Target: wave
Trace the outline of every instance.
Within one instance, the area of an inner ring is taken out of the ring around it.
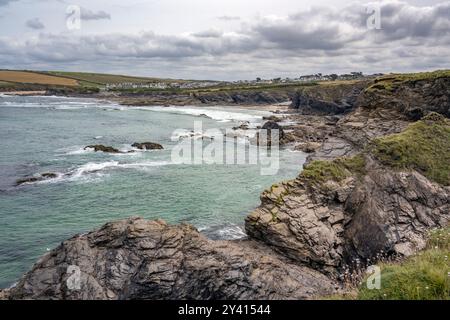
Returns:
[[[71,178],[72,178],[76,179],[81,177],[86,174],[94,173],[98,173],[98,172],[109,168],[116,167],[119,165],[119,161],[107,161],[109,162],[97,163],[93,163],[91,162],[83,165],[76,169],[71,173],[69,174]]]
[[[248,235],[244,231],[242,227],[234,224],[228,224],[226,225],[205,227],[201,228],[198,228],[200,232],[204,233],[208,238],[215,240],[236,240],[245,238]]]
[[[37,102],[36,99],[40,97],[33,96],[34,100],[32,101],[25,99],[24,100],[10,99],[0,102],[0,106],[19,108],[43,108],[53,110],[74,110],[92,108],[99,108],[104,109],[108,111],[115,110],[125,110],[124,107],[114,103],[110,103],[106,101],[98,101],[91,99],[85,101],[83,100],[74,100],[68,101],[68,99],[74,99],[66,96],[64,101],[54,101],[54,99],[46,99],[47,97],[42,97]],[[54,98],[60,98],[59,96]],[[9,96],[5,98],[10,98]]]
[[[173,133],[171,137],[172,142],[173,141],[178,141],[184,139],[195,139],[193,140],[200,139],[213,139],[213,137],[205,134],[204,132],[200,131],[196,131],[184,129],[183,130],[179,130]]]
[[[193,107],[169,107],[153,106],[151,107],[133,107],[132,109],[151,111],[172,113],[176,114],[189,115],[200,117],[205,117],[221,122],[229,122],[233,121],[236,122],[240,121],[257,122],[261,122],[264,115],[272,114],[269,112],[263,111],[259,111],[254,114],[246,112],[231,111],[227,111],[220,109],[208,107],[201,107],[197,108]]]
[[[81,146],[74,146],[72,147],[62,148],[55,151],[64,155],[79,155],[90,154],[95,153],[94,149]],[[127,145],[124,145],[118,150],[122,153],[113,153],[109,155],[114,156],[136,156],[150,150],[142,150],[137,148],[131,147]],[[97,140],[98,140],[103,138],[103,136],[97,136],[93,138]],[[134,152],[129,152],[132,151]]]
[[[94,152],[94,150],[89,148],[85,149],[85,147],[77,146],[72,146],[74,147],[69,147],[56,150],[56,152],[60,152],[64,154],[65,155],[78,155],[92,153]]]
[[[121,163],[118,161],[108,161],[99,163],[89,162],[78,167],[69,170],[65,172],[55,172],[56,177],[54,177],[34,182],[24,183],[27,184],[43,184],[63,182],[87,181],[88,182],[93,181],[105,176],[110,170],[119,169],[133,169],[146,171],[150,168],[169,165],[172,163],[168,161],[147,161],[131,163]]]

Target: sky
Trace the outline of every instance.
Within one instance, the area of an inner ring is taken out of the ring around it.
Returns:
[[[365,73],[412,72],[450,68],[450,1],[430,0],[399,1],[395,0],[369,1],[318,0],[311,1],[291,0],[125,0],[78,1],[74,0],[0,0],[0,69],[54,70],[99,72],[169,78],[231,80],[263,78],[292,77],[319,72],[324,74],[360,71]]]

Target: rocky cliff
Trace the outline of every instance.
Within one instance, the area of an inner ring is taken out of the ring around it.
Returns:
[[[245,90],[226,90],[207,92],[199,92],[187,94],[172,93],[136,94],[122,94],[115,98],[122,104],[131,106],[142,105],[268,105],[288,102],[295,93],[295,89],[282,88],[277,90],[265,90],[261,89]]]
[[[380,108],[385,108],[394,109],[403,114],[413,121],[418,120],[429,112],[437,112],[450,118],[450,71],[436,71],[438,72],[403,75],[393,75],[382,77],[377,79],[366,88],[358,98],[357,106],[362,106],[373,109]]]
[[[25,275],[14,288],[3,292],[4,298],[15,299],[303,299],[313,296],[331,293],[337,285],[321,273],[289,261],[282,256],[276,255],[264,246],[252,241],[229,242],[208,240],[195,229],[189,225],[169,226],[161,221],[149,221],[138,218],[129,219],[110,223],[90,233],[76,236],[66,241],[40,259],[30,272]],[[74,275],[78,277],[79,282],[71,282]]]
[[[320,115],[341,114],[349,112],[359,107],[370,109],[387,109],[395,111],[413,121],[418,120],[429,112],[438,112],[450,118],[450,71],[437,71],[413,74],[394,74],[380,77],[373,80],[356,81],[349,83],[324,83],[318,86],[306,87],[297,91],[292,100],[291,107],[303,114],[316,114]]]
[[[358,97],[367,86],[369,82],[365,80],[363,81],[354,81],[346,83],[324,83],[317,86],[305,87],[300,90],[298,90],[292,99],[291,108],[295,109],[302,114],[328,115],[341,114],[348,112],[355,108]]]
[[[437,100],[445,104],[446,89],[436,89],[446,78],[428,76],[429,80],[411,89],[408,81],[396,88],[397,92],[410,92],[401,104],[385,96],[383,104],[371,103],[376,95],[367,84],[354,90],[346,87],[340,93],[360,92],[352,108],[339,116],[293,113],[286,118],[296,123],[285,127],[283,140],[298,146],[316,143],[304,169],[295,179],[275,184],[261,195],[261,205],[247,217],[245,223],[248,239],[239,241],[214,241],[207,239],[190,225],[170,226],[161,221],[148,221],[138,218],[112,222],[95,231],[73,237],[46,255],[11,289],[0,291],[0,298],[7,299],[272,299],[305,299],[328,295],[341,287],[341,270],[373,263],[381,256],[401,258],[409,256],[424,248],[428,230],[448,226],[450,218],[450,122],[445,111],[429,96],[412,98],[416,95],[435,92]],[[420,104],[424,117],[414,123],[410,111],[414,101]],[[79,290],[69,287],[72,270],[78,270]],[[333,109],[329,113],[341,113]]]

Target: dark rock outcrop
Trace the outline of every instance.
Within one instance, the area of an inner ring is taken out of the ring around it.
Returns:
[[[295,90],[290,88],[281,88],[277,90],[266,91],[262,89],[255,88],[254,90],[226,90],[210,92],[199,92],[188,94],[163,93],[159,92],[143,94],[123,93],[116,98],[121,104],[133,106],[146,105],[268,105],[288,102],[294,94]]]
[[[292,108],[303,114],[316,115],[326,115],[343,114],[352,110],[356,105],[358,97],[367,85],[369,81],[358,81],[353,83],[335,84],[323,84],[318,86],[306,87],[298,91],[293,97],[291,107]]]
[[[369,159],[365,169],[365,174],[361,177],[353,174],[339,182],[328,180],[322,183],[311,182],[300,175],[297,179],[276,185],[262,194],[260,207],[246,218],[246,230],[249,236],[261,241],[294,260],[311,265],[326,272],[334,273],[354,259],[368,260],[373,258],[382,251],[391,255],[407,256],[424,248],[426,235],[431,228],[444,227],[450,222],[450,189],[430,181],[416,171],[396,171],[382,167]]]
[[[281,139],[284,135],[284,131],[281,125],[280,125],[276,122],[271,120],[266,122],[265,122],[261,128],[263,130],[267,130],[267,134],[270,135],[272,131],[273,130],[278,131],[278,134]]]
[[[413,121],[418,120],[430,112],[437,112],[450,118],[450,73],[444,73],[440,77],[438,72],[435,76],[432,74],[428,76],[419,74],[417,77],[409,76],[397,76],[385,77],[375,80],[373,84],[366,89],[362,93],[358,98],[357,105],[363,107],[372,109],[381,108],[387,108],[396,110]]]
[[[49,173],[44,173],[40,174],[37,176],[28,177],[22,178],[17,180],[16,183],[17,186],[25,184],[38,182],[43,181],[49,179],[53,179],[58,177],[58,175],[57,174],[48,172]]]
[[[110,146],[98,145],[89,145],[84,148],[85,150],[88,149],[94,149],[95,152],[99,152],[112,153],[121,153],[121,151],[115,148]]]
[[[161,221],[149,221],[139,218],[132,218],[107,224],[98,230],[71,238],[41,258],[30,271],[13,288],[2,291],[3,298],[12,299],[303,299],[332,293],[336,284],[321,273],[306,267],[292,263],[255,242],[249,241],[232,242],[208,240],[190,225],[170,226]]]
[[[159,150],[163,149],[163,146],[161,144],[150,142],[144,142],[142,143],[133,143],[131,146],[141,150]]]
[[[274,121],[268,121],[264,123],[264,124],[257,133],[255,137],[251,139],[251,142],[259,145],[263,145],[272,146],[272,138],[276,138],[277,144],[281,145],[286,143],[286,136],[283,127]]]

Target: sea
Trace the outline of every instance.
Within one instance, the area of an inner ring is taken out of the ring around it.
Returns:
[[[0,288],[6,288],[14,284],[22,274],[28,271],[38,258],[71,236],[92,230],[109,221],[135,216],[151,219],[161,219],[173,224],[185,222],[191,224],[211,239],[237,239],[245,237],[244,218],[260,204],[260,193],[274,183],[297,177],[307,155],[285,148],[279,150],[279,168],[275,174],[267,175],[261,174],[261,164],[205,163],[173,163],[173,151],[181,139],[202,139],[202,144],[207,142],[197,128],[200,121],[203,130],[213,129],[226,130],[244,123],[255,128],[263,123],[263,117],[271,115],[270,111],[244,107],[228,106],[200,107],[196,106],[175,107],[168,106],[125,107],[112,102],[87,98],[44,96],[14,96],[0,95]],[[17,179],[35,176],[48,172],[55,173],[53,178],[17,186]],[[144,151],[132,147],[133,142],[159,142],[165,149]],[[98,152],[84,147],[96,144],[116,147],[121,153],[113,154]],[[186,132],[186,137],[179,133]]]

